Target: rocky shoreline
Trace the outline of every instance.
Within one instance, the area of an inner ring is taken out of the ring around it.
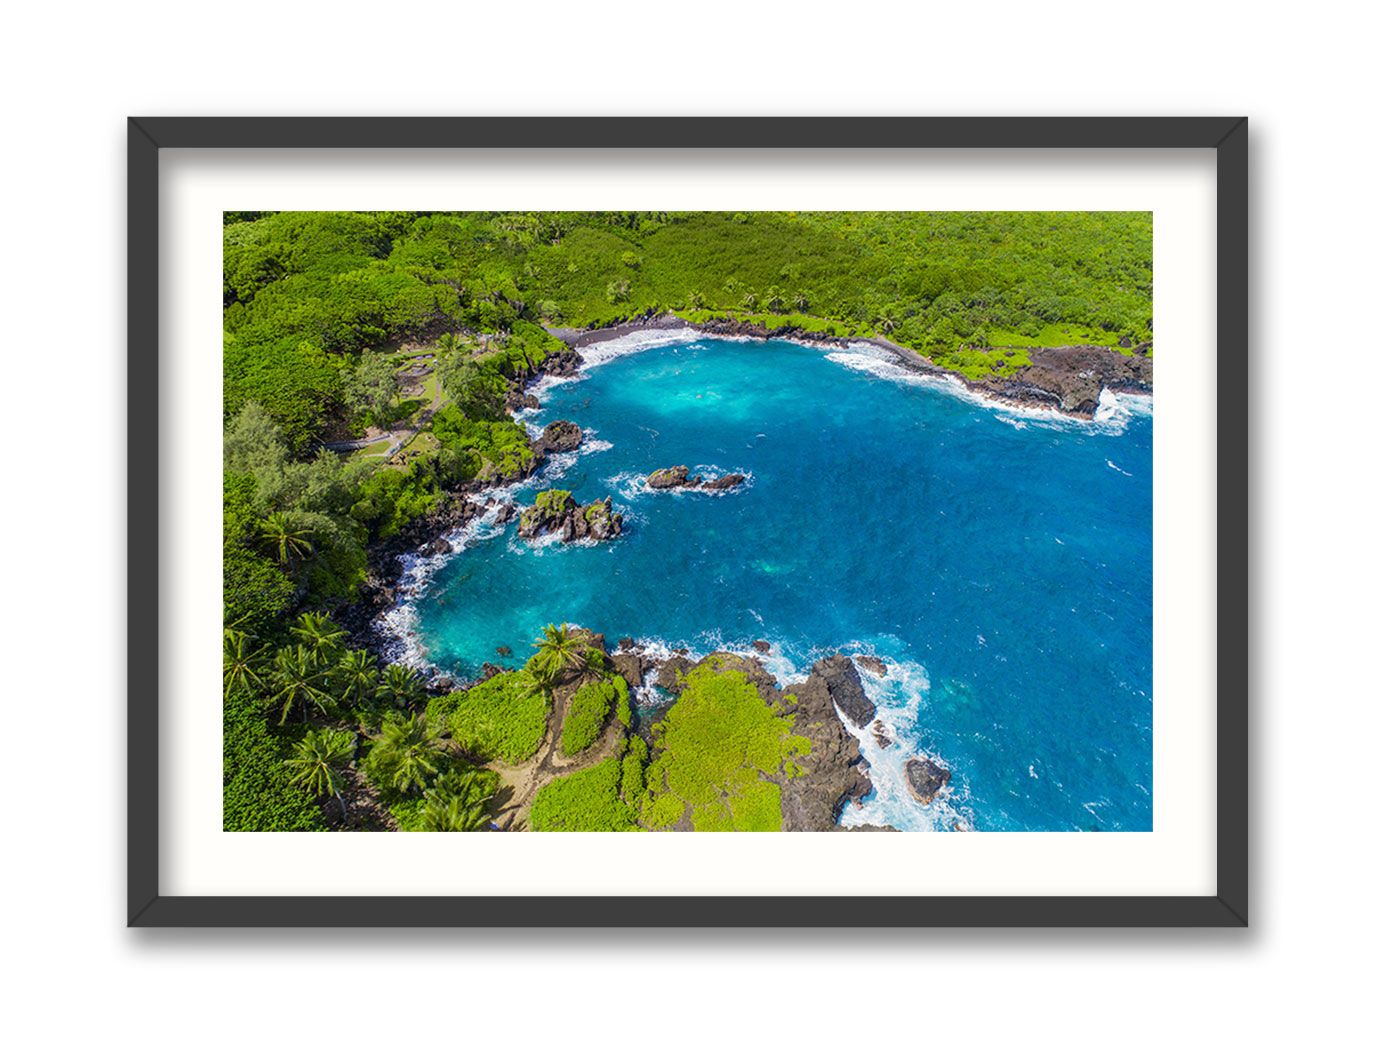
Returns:
[[[769,329],[755,324],[725,319],[695,324],[669,312],[599,329],[545,328],[566,347],[546,357],[540,365],[517,375],[505,398],[510,411],[538,408],[541,402],[528,388],[542,376],[569,377],[576,374],[584,361],[580,349],[642,331],[691,330],[725,336],[786,339],[847,347],[856,342],[875,344],[911,371],[939,374],[957,381],[971,391],[1003,403],[1084,419],[1093,417],[1102,390],[1149,394],[1152,387],[1152,359],[1142,355],[1129,356],[1107,349],[1084,346],[1031,349],[1032,366],[1010,377],[974,381],[937,365],[909,349],[882,338],[843,338],[791,328]],[[511,501],[481,501],[491,490],[527,479],[544,464],[548,453],[576,451],[584,439],[580,427],[571,421],[552,421],[531,444],[532,456],[517,472],[503,473],[488,465],[480,476],[451,491],[436,511],[409,524],[393,537],[370,546],[368,575],[361,603],[344,611],[345,624],[360,642],[382,654],[384,638],[373,624],[397,603],[402,567],[399,557],[411,551],[430,556],[451,550],[445,536],[487,515],[495,525],[507,523],[517,510]],[[679,483],[663,485],[648,483],[653,489],[701,489],[717,493],[739,486],[747,478],[738,473],[713,480],[692,480],[685,465],[659,472],[684,473]]]
[[[665,691],[677,693],[682,675],[704,661],[718,670],[741,670],[778,715],[792,717],[794,731],[812,741],[812,753],[801,757],[802,775],[781,785],[783,830],[896,830],[868,825],[842,829],[838,821],[849,802],[858,805],[873,792],[869,764],[853,731],[869,728],[879,748],[888,748],[894,740],[865,691],[856,665],[880,678],[887,668],[877,657],[836,654],[814,662],[806,679],[781,687],[759,658],[721,650],[693,661],[685,649],[657,658],[625,638],[609,655],[601,635],[588,634],[605,653],[607,665],[623,676],[635,693],[651,682]],[[390,637],[378,626],[386,613],[401,603],[407,552],[430,558],[454,551],[451,535],[480,520],[499,527],[516,520],[519,534],[530,540],[558,533],[560,540],[608,540],[622,533],[622,517],[607,499],[580,506],[566,490],[547,490],[522,511],[509,497],[492,497],[492,492],[530,478],[552,454],[578,451],[585,438],[576,422],[551,421],[530,444],[532,455],[510,475],[490,469],[448,493],[434,513],[413,521],[392,538],[372,544],[362,600],[340,615],[356,641],[388,661]],[[983,395],[1076,416],[1093,416],[1099,390],[1151,391],[1151,359],[1145,359],[1147,377],[1099,358],[1110,355],[1130,363],[1128,357],[1098,349],[1032,350],[1033,368],[1001,382],[972,382],[884,339],[846,339],[722,320],[697,325],[668,314],[596,331],[550,330],[567,348],[548,357],[540,367],[517,377],[506,398],[510,411],[537,408],[540,400],[527,390],[541,375],[572,376],[584,361],[578,349],[644,330],[692,329],[721,335],[789,339],[846,346],[856,341],[875,343],[908,368],[950,376]],[[740,487],[749,477],[740,472],[702,480],[686,465],[653,471],[646,481],[651,490],[723,492]],[[948,783],[951,773],[938,762],[920,755],[905,761],[903,784],[916,801],[928,805]],[[429,685],[435,693],[461,687],[464,680],[439,675]],[[486,662],[468,687],[504,669]],[[753,646],[758,653],[768,653],[769,644],[759,639]]]
[[[641,331],[689,329],[722,336],[786,340],[843,347],[870,343],[888,352],[897,363],[912,371],[934,374],[956,381],[970,392],[1007,405],[1050,412],[1082,420],[1093,419],[1103,390],[1133,394],[1150,394],[1153,386],[1153,359],[1145,353],[1152,347],[1151,341],[1136,345],[1119,343],[1121,348],[1132,348],[1132,356],[1110,348],[1087,345],[1028,348],[1031,366],[1011,375],[973,380],[958,372],[940,366],[912,350],[881,337],[839,337],[794,327],[769,328],[737,319],[712,319],[702,323],[691,322],[669,312],[631,322],[598,329],[548,328],[550,333],[575,350]]]

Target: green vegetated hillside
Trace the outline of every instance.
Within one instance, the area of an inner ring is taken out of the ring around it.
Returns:
[[[695,321],[732,316],[768,327],[843,336],[887,336],[973,378],[1024,366],[1030,345],[1146,340],[1152,325],[1152,215],[1143,213],[276,213],[236,212],[224,216],[224,362],[225,828],[232,830],[301,830],[326,826],[323,807],[360,826],[463,830],[480,828],[494,786],[479,764],[511,765],[538,749],[548,708],[548,685],[571,665],[479,687],[474,700],[430,707],[422,678],[356,647],[332,616],[359,600],[373,543],[410,533],[464,480],[520,477],[535,463],[526,431],[505,410],[508,395],[564,347],[544,326],[598,326],[670,310]],[[690,722],[684,694],[641,797],[634,749],[617,756],[617,800],[578,818],[561,796],[608,792],[614,770],[592,769],[583,783],[551,785],[537,826],[618,823],[624,808],[634,824],[765,829],[776,823],[774,765],[787,766],[788,742],[775,733],[734,761],[703,765],[704,714]],[[609,715],[631,714],[612,681],[601,679],[565,721],[565,749],[584,751]],[[736,712],[758,712],[727,683],[706,682],[687,692],[724,692]],[[695,782],[720,780],[728,799],[716,806]],[[367,446],[350,441],[379,432]]]
[[[571,326],[603,325],[652,310],[729,311],[786,318],[790,325],[841,334],[881,334],[938,359],[963,345],[1019,347],[1071,343],[1116,345],[1122,336],[1146,341],[1152,322],[1152,225],[1150,213],[669,212],[469,214],[357,213],[228,214],[225,234],[226,409],[233,415],[249,397],[262,402],[298,449],[326,430],[345,407],[343,371],[363,351],[391,340],[457,327],[508,332],[531,320]]]

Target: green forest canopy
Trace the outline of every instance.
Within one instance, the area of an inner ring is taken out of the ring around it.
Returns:
[[[257,399],[277,419],[295,450],[324,435],[344,408],[341,371],[362,351],[398,339],[456,329],[514,331],[524,322],[596,327],[651,311],[686,310],[798,317],[798,324],[836,333],[881,334],[959,369],[958,347],[1142,341],[1150,337],[1152,318],[1152,217],[1140,212],[584,212],[470,213],[242,212],[225,215],[225,409],[232,417],[248,399]]]

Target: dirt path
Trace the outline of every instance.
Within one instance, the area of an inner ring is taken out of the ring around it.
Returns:
[[[529,810],[535,796],[542,787],[554,780],[600,762],[615,750],[624,731],[614,713],[596,742],[572,758],[564,759],[557,754],[568,707],[579,686],[573,681],[555,689],[552,698],[552,706],[540,748],[527,762],[512,766],[493,762],[490,766],[500,777],[499,804],[492,809],[493,820],[506,830],[528,830]]]

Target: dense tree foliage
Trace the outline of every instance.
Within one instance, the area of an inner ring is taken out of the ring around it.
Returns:
[[[1005,347],[1078,342],[1115,345],[1124,334],[1136,342],[1150,337],[1152,317],[1152,219],[1140,212],[879,212],[465,213],[443,214],[299,212],[269,214],[225,225],[225,405],[231,417],[250,399],[259,401],[281,425],[292,449],[301,450],[346,414],[346,380],[366,351],[400,338],[435,338],[445,328],[508,335],[509,348],[494,366],[518,369],[520,359],[543,349],[537,321],[581,326],[600,325],[651,310],[710,310],[798,317],[793,323],[836,333],[881,334],[930,355],[945,357],[963,345]]]

